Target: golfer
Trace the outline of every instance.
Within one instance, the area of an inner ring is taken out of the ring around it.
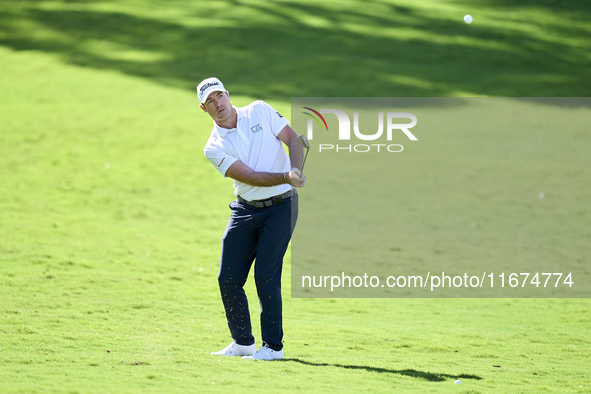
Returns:
[[[297,135],[289,126],[289,121],[264,101],[255,101],[241,109],[231,105],[229,94],[219,79],[213,77],[203,80],[197,87],[197,93],[201,108],[213,118],[213,129],[204,149],[205,155],[221,174],[234,180],[234,187],[237,200],[230,203],[232,213],[222,240],[221,260],[218,280],[228,324],[233,342],[223,350],[211,353],[212,355],[241,356],[245,359],[274,360],[283,358],[283,344],[281,282],[283,258],[295,226],[298,205],[296,187],[303,187],[307,178],[300,173],[304,149],[297,143]],[[243,288],[254,260],[255,281],[261,309],[260,320],[262,335],[262,346],[257,350],[252,331],[247,298]],[[286,145],[289,151],[289,158],[282,144]]]

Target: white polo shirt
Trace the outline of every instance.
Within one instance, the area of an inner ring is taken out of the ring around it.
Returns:
[[[213,122],[214,127],[204,149],[205,155],[219,172],[225,176],[228,169],[234,162],[238,160],[257,172],[270,172],[281,173],[288,172],[291,167],[289,158],[283,147],[282,143],[277,137],[281,130],[290,123],[268,104],[259,100],[241,108],[233,107],[237,113],[237,127],[233,129],[225,129]],[[235,195],[240,196],[248,201],[260,200],[285,193],[291,189],[291,185],[284,184],[268,187],[256,187],[234,180]]]

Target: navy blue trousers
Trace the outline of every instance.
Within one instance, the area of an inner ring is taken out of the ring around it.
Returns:
[[[263,342],[276,351],[281,349],[283,336],[282,319],[281,277],[284,257],[296,223],[298,211],[298,197],[296,193],[290,198],[284,199],[282,203],[258,209],[235,200],[229,205],[232,211],[228,225],[223,237],[220,269],[218,279],[221,295],[225,310],[228,324],[232,337],[239,345],[250,345],[254,343],[247,297],[243,288],[252,265],[255,260],[254,277],[261,309],[260,320]]]

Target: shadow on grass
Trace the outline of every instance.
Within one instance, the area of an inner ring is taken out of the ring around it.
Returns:
[[[382,368],[364,366],[335,364],[319,363],[314,363],[294,358],[292,359],[285,359],[280,361],[287,362],[295,362],[306,365],[313,366],[319,366],[334,367],[355,370],[362,370],[372,372],[394,374],[411,377],[434,382],[439,382],[454,379],[467,379],[482,380],[482,378],[476,375],[465,374],[457,375],[453,375],[438,373],[425,372],[412,369],[397,370]]]
[[[65,62],[81,66],[112,70],[152,80],[163,84],[192,90],[202,78],[214,75],[225,81],[232,93],[267,100],[288,101],[290,97],[414,97],[467,95],[516,96],[587,96],[590,89],[588,44],[565,44],[564,40],[580,40],[590,32],[583,26],[556,22],[549,6],[536,10],[548,13],[548,20],[533,18],[524,21],[530,30],[520,29],[518,15],[528,18],[527,10],[513,13],[513,24],[496,26],[493,20],[487,24],[464,25],[460,17],[436,16],[422,8],[410,8],[378,1],[371,2],[353,1],[346,8],[332,2],[262,2],[219,1],[212,3],[162,3],[147,0],[131,10],[115,0],[100,3],[71,1],[47,5],[43,2],[30,0],[3,5],[0,14],[0,44],[16,50],[35,50],[58,54]],[[581,5],[578,10],[561,10],[567,15],[589,16],[591,5]]]

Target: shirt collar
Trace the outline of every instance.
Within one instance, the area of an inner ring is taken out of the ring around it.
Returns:
[[[225,137],[228,132],[236,129],[228,129],[221,127],[214,121],[213,122],[214,128],[218,134],[222,137]],[[235,106],[232,106],[235,110],[237,114],[237,128],[238,126],[238,121],[242,118],[246,116],[245,112],[242,109]]]

